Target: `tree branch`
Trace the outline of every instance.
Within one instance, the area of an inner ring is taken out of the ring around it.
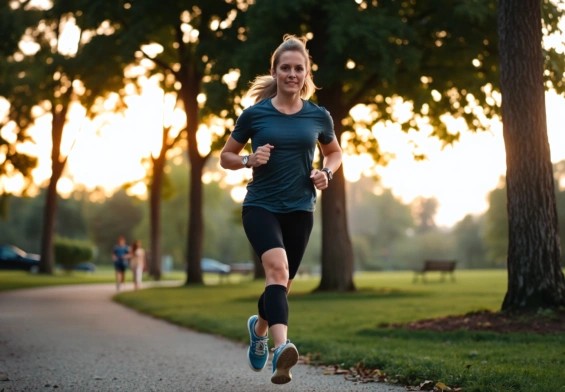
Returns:
[[[147,53],[142,50],[144,49],[140,49],[141,53],[145,56],[144,57],[152,61],[165,70],[167,70],[174,74],[176,76],[177,74],[170,65],[156,57],[154,58],[150,57]]]
[[[348,108],[351,108],[357,104],[365,102],[363,98],[373,88],[373,84],[378,80],[378,75],[375,73],[370,76],[363,84],[361,88],[349,99],[347,101],[345,104]]]
[[[184,130],[179,131],[179,132],[175,138],[169,143],[167,143],[167,150],[171,149],[177,143],[181,140],[185,131],[187,131],[187,128],[182,129]]]

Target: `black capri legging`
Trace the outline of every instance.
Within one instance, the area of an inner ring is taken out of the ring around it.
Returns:
[[[260,258],[267,251],[274,248],[281,248],[285,249],[289,266],[289,279],[293,279],[297,272],[309,240],[313,225],[313,212],[303,211],[295,211],[287,213],[274,213],[261,207],[245,206],[242,210],[242,215],[243,225],[247,236],[254,250]]]

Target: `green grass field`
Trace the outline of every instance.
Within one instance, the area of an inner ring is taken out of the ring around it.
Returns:
[[[115,275],[114,270],[110,267],[98,267],[95,273],[89,273],[76,271],[69,274],[62,271],[56,271],[55,275],[32,274],[24,271],[0,271],[0,291],[17,289],[59,285],[78,284],[109,283],[115,282]],[[163,276],[164,280],[184,280],[184,273],[174,271]],[[132,282],[132,275],[129,270],[126,274],[126,282]]]
[[[312,353],[324,363],[350,366],[361,361],[368,367],[376,367],[406,383],[415,384],[426,379],[462,386],[466,392],[510,392],[565,391],[565,377],[562,372],[565,361],[565,335],[502,334],[464,331],[445,333],[383,329],[378,326],[384,323],[406,322],[420,319],[464,313],[486,309],[499,309],[506,290],[506,271],[458,271],[456,283],[440,283],[438,277],[431,274],[427,284],[412,284],[412,274],[407,272],[387,273],[363,273],[356,277],[357,294],[311,294],[318,281],[313,278],[305,278],[295,281],[289,300],[291,314],[289,338],[296,344],[301,354]],[[246,322],[249,315],[256,314],[256,302],[264,284],[258,282],[244,281],[211,286],[162,288],[119,294],[115,300],[141,311],[197,330],[221,335],[244,342],[248,341]]]
[[[112,267],[108,266],[98,266],[96,272],[90,273],[75,271],[70,274],[63,271],[58,271],[53,275],[32,274],[24,271],[0,271],[0,291],[58,285],[108,283],[115,283],[115,273]],[[232,284],[249,281],[250,277],[238,275],[229,276],[229,278],[222,277],[221,280],[217,274],[204,274],[203,279],[207,285],[214,285],[228,283]],[[163,274],[162,280],[184,281],[186,276],[184,271],[176,270]],[[132,273],[128,270],[126,273],[126,283],[132,283]],[[144,281],[148,281],[148,277],[144,275]]]

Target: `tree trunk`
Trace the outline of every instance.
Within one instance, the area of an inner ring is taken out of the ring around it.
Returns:
[[[190,164],[189,220],[187,238],[187,250],[186,269],[187,275],[185,285],[203,283],[201,267],[202,250],[203,242],[203,197],[202,172],[207,158],[199,155],[196,137],[196,133],[198,129],[198,106],[197,97],[199,90],[199,82],[200,78],[193,76],[182,81],[181,95],[184,104],[187,120],[188,157]]]
[[[148,272],[151,277],[158,281],[161,277],[162,268],[161,263],[160,218],[162,184],[163,178],[163,173],[165,162],[166,147],[164,144],[158,158],[152,158],[153,166],[153,172],[150,196],[150,224],[151,228],[150,251],[150,259],[148,265]]]
[[[561,257],[553,175],[547,134],[543,72],[541,18],[541,5],[539,0],[499,0],[498,21],[500,54],[503,130],[506,152],[507,174],[507,204],[509,224],[508,269],[508,290],[502,306],[502,310],[514,310],[565,305],[565,280],[561,268]]]
[[[63,131],[65,123],[68,106],[64,106],[62,110],[58,112],[55,105],[53,105],[52,113],[53,117],[52,122],[52,150],[51,154],[52,162],[52,174],[49,182],[44,209],[42,227],[42,233],[40,257],[39,272],[46,274],[53,274],[54,269],[53,254],[53,243],[55,227],[55,222],[57,206],[57,185],[66,163],[65,159],[61,160],[60,153],[60,149]]]
[[[321,199],[322,209],[322,249],[321,272],[321,281],[316,291],[355,291],[355,286],[353,280],[354,262],[352,246],[349,235],[347,220],[345,183],[344,171],[341,167],[334,175],[332,181],[327,189],[323,191]],[[320,90],[317,94],[320,105],[325,107],[332,115],[337,140],[340,141],[343,130],[341,120],[347,115],[347,109],[340,107],[341,97],[341,85],[333,88]]]
[[[200,263],[202,258],[203,232],[203,188],[201,178],[204,161],[200,160],[191,161],[190,180],[189,220],[187,250],[187,275],[186,284],[199,284],[203,283],[201,267]]]

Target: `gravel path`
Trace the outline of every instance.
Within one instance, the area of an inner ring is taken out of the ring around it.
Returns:
[[[346,381],[340,376],[324,376],[321,370],[311,366],[297,365],[293,370],[294,381],[283,386],[270,384],[270,365],[261,373],[254,373],[249,369],[246,359],[246,346],[223,338],[195,332],[143,315],[112,302],[110,297],[115,293],[113,284],[66,286],[11,291],[0,293],[0,392],[61,390],[74,391],[230,391],[266,391],[270,390],[291,391],[403,391],[402,387],[379,384],[356,384]],[[243,329],[247,318],[242,318]]]

